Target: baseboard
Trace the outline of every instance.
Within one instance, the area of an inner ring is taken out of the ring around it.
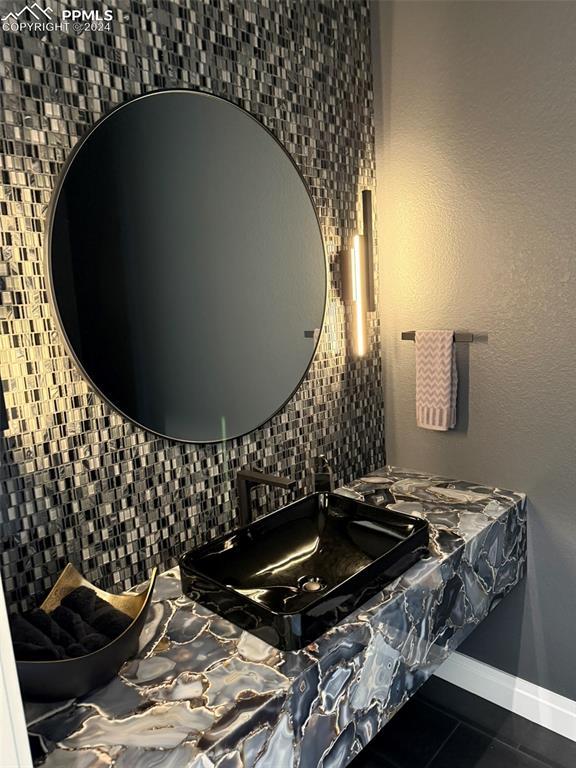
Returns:
[[[442,679],[447,681],[512,712],[571,740],[576,742],[576,702],[460,653],[454,652],[439,668],[435,674]]]

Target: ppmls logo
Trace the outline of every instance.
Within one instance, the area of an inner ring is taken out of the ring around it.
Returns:
[[[111,24],[114,14],[110,9],[96,10],[90,10],[64,9],[58,17],[49,6],[42,7],[38,2],[26,5],[17,11],[12,11],[6,14],[1,18],[2,30],[15,32],[60,31],[67,33],[72,32],[79,34],[86,31],[111,31]]]
[[[51,21],[53,12],[51,8],[42,8],[38,3],[34,3],[31,5],[25,5],[19,12],[10,12],[5,16],[1,18],[2,22],[8,22],[12,21],[18,23],[20,20],[25,22],[33,19],[37,22],[41,23]]]

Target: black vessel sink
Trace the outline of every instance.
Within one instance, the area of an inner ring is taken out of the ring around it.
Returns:
[[[319,494],[305,497],[238,530],[184,555],[180,562],[183,593],[281,650],[297,650],[312,642],[413,564],[425,553],[428,542],[428,525],[425,520],[335,494]]]

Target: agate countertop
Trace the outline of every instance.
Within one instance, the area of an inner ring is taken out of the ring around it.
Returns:
[[[311,645],[298,652],[280,652],[182,595],[178,568],[160,575],[137,657],[129,661],[109,684],[77,700],[48,704],[26,703],[27,725],[38,763],[50,768],[276,768],[340,768],[348,764],[472,630],[523,577],[526,561],[526,520],[524,495],[387,466],[337,491],[380,507],[387,502],[383,488],[395,495],[392,508],[426,518],[431,526],[430,554]]]

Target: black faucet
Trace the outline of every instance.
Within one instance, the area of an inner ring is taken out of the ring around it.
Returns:
[[[257,470],[244,469],[237,472],[237,489],[239,508],[240,525],[245,526],[252,522],[251,489],[259,485],[266,485],[272,487],[278,487],[286,489],[291,489],[296,485],[296,481],[292,478],[275,475],[266,474]]]
[[[332,469],[324,455],[321,455],[314,458],[313,487],[313,492],[318,493],[328,493],[334,491],[334,474]]]

